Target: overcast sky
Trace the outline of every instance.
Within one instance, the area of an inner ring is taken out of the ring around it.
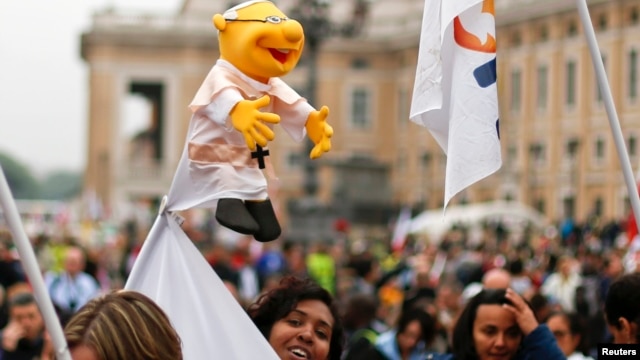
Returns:
[[[31,0],[1,0],[0,5],[0,152],[7,153],[28,166],[37,176],[54,169],[83,170],[86,160],[87,68],[79,54],[80,34],[90,27],[92,13],[107,6],[111,6],[129,11],[141,11],[155,13],[170,13],[178,10],[183,0],[61,0],[53,1]]]

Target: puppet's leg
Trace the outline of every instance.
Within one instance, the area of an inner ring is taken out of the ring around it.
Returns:
[[[246,201],[245,205],[248,211],[259,225],[259,230],[254,234],[254,238],[258,241],[263,242],[271,241],[277,239],[281,233],[281,229],[270,199],[262,201]]]
[[[243,201],[239,199],[231,198],[222,198],[224,199],[219,199],[215,216],[217,221],[222,225],[230,229],[243,234],[250,234],[252,235],[258,232],[260,227],[248,210]]]

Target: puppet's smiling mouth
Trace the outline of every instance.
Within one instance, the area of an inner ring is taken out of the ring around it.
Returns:
[[[288,49],[281,49],[269,48],[269,50],[272,56],[278,61],[283,64],[286,62],[288,54],[290,50]]]

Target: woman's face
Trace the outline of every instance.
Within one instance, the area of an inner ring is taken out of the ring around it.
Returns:
[[[574,352],[578,345],[580,341],[579,335],[574,335],[571,333],[569,324],[567,320],[564,316],[558,315],[554,315],[548,319],[546,323],[549,328],[554,335],[558,344],[560,348],[566,356],[570,356]]]
[[[98,357],[95,351],[90,347],[81,343],[80,345],[74,347],[70,349],[70,355],[73,360],[98,360]]]
[[[397,334],[397,339],[398,345],[400,352],[404,354],[409,353],[414,349],[420,340],[422,334],[421,327],[419,321],[415,320],[416,321],[411,321],[403,331]]]
[[[522,338],[522,334],[516,322],[514,315],[500,305],[496,304],[489,305],[480,305],[477,310],[476,317],[473,326],[473,334],[474,344],[479,360],[506,360],[513,359],[518,349]]]
[[[319,300],[304,300],[299,302],[295,308],[286,316],[275,323],[272,327],[268,341],[281,360],[323,360],[327,359],[330,349],[330,342],[334,323],[334,319],[327,305]]]

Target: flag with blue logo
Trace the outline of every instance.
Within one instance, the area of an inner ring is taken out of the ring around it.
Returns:
[[[499,120],[496,78],[496,45],[494,0],[426,0],[424,10],[417,67],[410,114],[412,122],[427,127],[447,156],[444,201],[445,207],[454,196],[469,186],[497,171],[502,165],[499,132]]]

